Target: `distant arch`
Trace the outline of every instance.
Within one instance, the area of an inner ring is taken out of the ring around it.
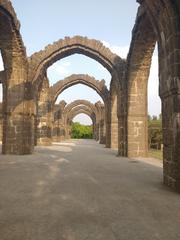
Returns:
[[[54,104],[57,99],[59,95],[60,94],[66,89],[74,85],[79,84],[83,84],[93,89],[100,95],[104,102],[107,102],[109,97],[109,92],[105,84],[105,81],[103,80],[100,81],[88,75],[82,74],[74,74],[64,79],[59,81],[50,88],[50,93],[52,97]]]
[[[84,106],[88,107],[92,111],[96,113],[97,113],[97,109],[96,109],[95,105],[90,102],[86,100],[76,100],[71,103],[67,105],[66,106],[64,109],[64,114],[66,114],[71,111],[76,107],[79,106],[79,107]]]
[[[78,115],[80,114],[84,114],[90,117],[92,121],[92,122],[94,125],[96,121],[94,116],[93,113],[91,113],[88,109],[78,108],[80,109],[76,109],[76,110],[71,112],[71,114],[69,114],[68,118],[68,122],[71,122],[73,119],[74,118]]]

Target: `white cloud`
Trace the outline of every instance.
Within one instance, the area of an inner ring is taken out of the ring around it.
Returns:
[[[103,45],[108,48],[114,53],[121,57],[122,58],[127,58],[127,55],[129,50],[129,46],[124,46],[112,45],[108,42],[104,41],[102,41]]]
[[[69,72],[69,68],[71,64],[70,62],[59,62],[55,63],[53,66],[52,64],[51,71],[53,71],[61,77],[65,77],[69,75],[70,71]]]

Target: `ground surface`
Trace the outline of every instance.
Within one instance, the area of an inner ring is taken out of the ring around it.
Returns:
[[[4,156],[0,155],[0,240],[127,240],[180,240],[180,195],[170,191],[162,185],[162,161],[151,159],[132,160],[125,158],[120,158],[115,156],[115,151],[107,149],[91,140],[74,140],[68,143],[57,144],[51,147],[39,147],[33,155],[23,156]]]
[[[162,161],[163,157],[163,152],[160,150],[150,149],[148,154],[150,158],[151,157],[156,158],[158,159],[161,159]]]

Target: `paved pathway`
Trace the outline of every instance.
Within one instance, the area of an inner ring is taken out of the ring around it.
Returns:
[[[39,147],[33,155],[21,156],[4,156],[0,155],[0,240],[180,240],[180,195],[170,191],[162,185],[162,167],[160,162],[156,160],[132,160],[125,158],[116,157],[113,150],[107,149],[91,140],[73,140],[67,143],[56,144],[51,147]]]

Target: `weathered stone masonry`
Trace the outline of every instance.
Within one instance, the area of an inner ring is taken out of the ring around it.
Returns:
[[[26,53],[21,36],[19,30],[20,26],[13,8],[10,1],[0,0],[0,47],[4,63],[4,67],[3,92],[3,137],[2,152],[6,154],[27,154],[32,153],[34,143],[33,139],[33,135],[34,129],[33,130],[34,112],[34,105],[31,93],[31,84],[28,80],[27,76],[28,68]]]
[[[3,59],[5,70],[0,73],[0,80],[3,85],[3,98],[2,113],[3,125],[2,152],[5,154],[29,154],[33,152],[34,144],[51,144],[54,129],[52,125],[53,121],[54,104],[52,100],[46,77],[47,68],[57,61],[65,57],[76,53],[83,54],[94,59],[104,66],[112,74],[112,79],[110,92],[106,102],[104,102],[104,111],[106,142],[107,147],[113,146],[118,147],[118,155],[132,157],[147,156],[147,83],[153,50],[156,42],[158,43],[159,68],[159,92],[162,102],[163,139],[164,183],[180,192],[180,43],[180,5],[179,0],[139,0],[140,5],[135,25],[132,34],[132,40],[127,60],[123,60],[113,53],[100,42],[96,40],[92,40],[85,37],[77,36],[60,40],[27,58],[25,49],[20,32],[20,25],[10,1],[6,0],[0,0],[0,47]],[[69,82],[64,87],[68,87]],[[118,131],[118,136],[114,134]],[[96,127],[96,132],[99,132]]]

